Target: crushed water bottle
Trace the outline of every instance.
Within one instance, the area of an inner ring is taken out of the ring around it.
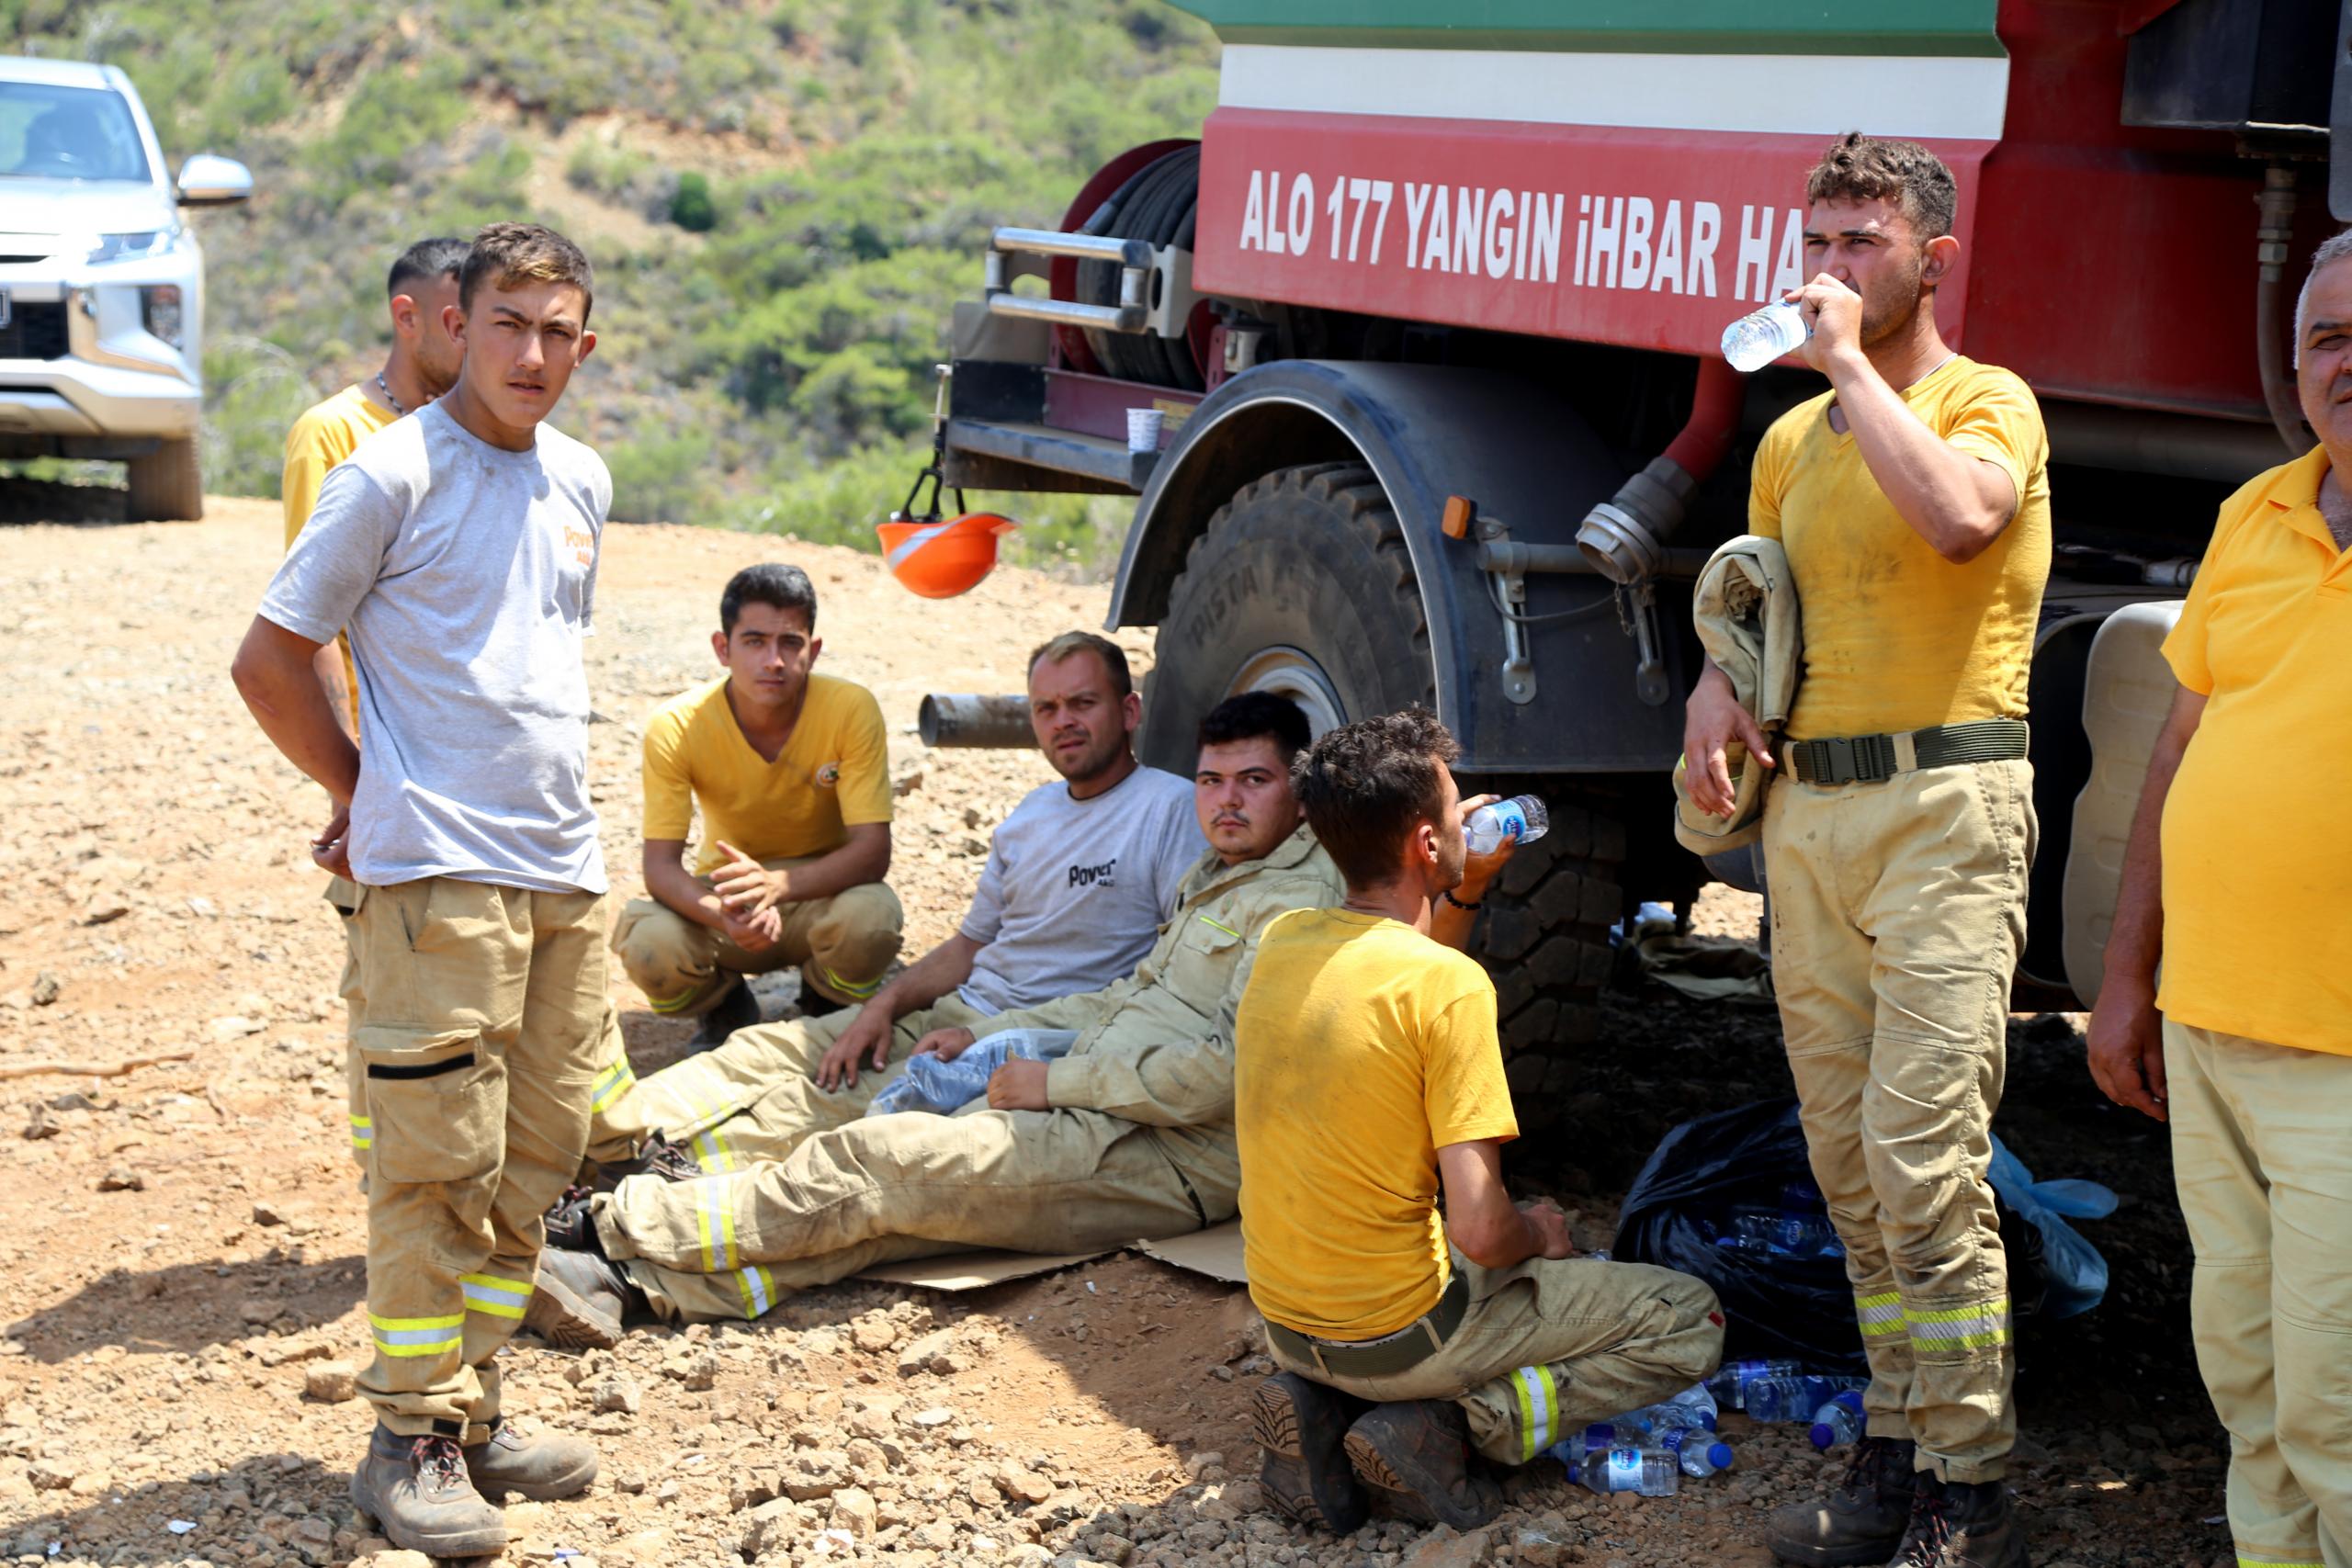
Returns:
[[[1860,1392],[1849,1390],[1839,1393],[1815,1410],[1810,1437],[1815,1447],[1825,1451],[1833,1447],[1856,1441],[1863,1433],[1866,1418]]]
[[[1633,1492],[1644,1496],[1663,1496],[1677,1494],[1681,1477],[1679,1457],[1669,1450],[1622,1447],[1583,1454],[1574,1462],[1566,1461],[1568,1478],[1596,1493]]]
[[[1548,811],[1542,798],[1529,794],[1480,807],[1469,814],[1464,825],[1469,853],[1479,855],[1489,854],[1507,839],[1514,839],[1522,845],[1543,837],[1548,829]]]
[[[1796,349],[1811,333],[1798,305],[1776,301],[1727,325],[1720,342],[1724,358],[1738,371],[1752,374]]]
[[[932,1054],[910,1057],[904,1073],[876,1094],[865,1115],[878,1116],[899,1112],[950,1113],[986,1092],[989,1077],[1010,1059],[1049,1060],[1066,1055],[1077,1037],[1074,1031],[1017,1029],[1000,1032],[977,1041],[951,1060]]]

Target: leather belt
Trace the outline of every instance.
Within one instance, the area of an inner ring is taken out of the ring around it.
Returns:
[[[1783,742],[1781,750],[1791,776],[1809,784],[1830,785],[1880,782],[1917,770],[2023,758],[2029,753],[2030,728],[2024,720],[1996,718],[1896,734],[1878,734]]]
[[[1439,1302],[1429,1312],[1405,1328],[1373,1340],[1349,1342],[1306,1336],[1270,1320],[1266,1325],[1270,1340],[1290,1359],[1309,1364],[1331,1374],[1358,1378],[1392,1375],[1418,1364],[1442,1347],[1460,1325],[1468,1303],[1466,1276],[1456,1269]]]

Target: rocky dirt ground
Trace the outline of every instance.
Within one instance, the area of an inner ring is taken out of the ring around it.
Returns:
[[[368,1420],[349,1382],[362,1347],[362,1224],[342,1125],[340,945],[303,848],[322,798],[268,750],[228,685],[225,665],[277,554],[275,503],[219,501],[202,525],[54,525],[56,495],[19,489],[0,514],[32,521],[0,532],[0,1560],[32,1564],[425,1565],[368,1534],[343,1491]],[[582,1500],[510,1506],[513,1564],[1117,1563],[1756,1565],[1760,1513],[1834,1470],[1793,1431],[1726,1419],[1737,1468],[1668,1500],[1592,1499],[1541,1461],[1514,1476],[1505,1517],[1469,1538],[1380,1521],[1343,1541],[1310,1537],[1260,1507],[1245,1414],[1261,1342],[1243,1292],[1132,1254],[962,1295],[854,1281],[801,1297],[758,1325],[636,1334],[617,1352],[578,1358],[518,1342],[506,1362],[510,1413],[597,1436],[607,1469]],[[2073,1324],[2030,1328],[2022,1346],[2019,1495],[2044,1568],[2227,1564],[2220,1495],[2224,1445],[2198,1389],[2185,1330],[2188,1260],[2160,1130],[2104,1106],[2086,1083],[2072,1021],[2018,1018],[2002,1134],[2040,1175],[2094,1177],[2124,1194],[2119,1215],[2086,1228],[2115,1268],[2107,1305]],[[1046,770],[1026,754],[926,752],[910,731],[922,691],[1017,689],[1023,651],[1051,632],[1099,621],[1103,592],[1005,570],[968,598],[938,605],[903,596],[870,557],[685,529],[637,528],[611,536],[592,646],[594,774],[617,889],[634,892],[637,736],[644,715],[703,671],[718,584],[756,558],[798,558],[820,586],[826,668],[874,686],[890,716],[901,813],[896,873],[917,948],[946,933],[969,894],[989,828]],[[1656,989],[1617,995],[1559,1132],[1514,1147],[1514,1179],[1567,1204],[1588,1246],[1606,1243],[1624,1186],[1665,1129],[1700,1111],[1788,1091],[1768,1010],[1693,1006]],[[631,1050],[642,1069],[673,1055],[679,1035],[622,998]],[[24,1069],[187,1053],[117,1077]],[[1753,906],[1718,897],[1705,923],[1752,930]]]

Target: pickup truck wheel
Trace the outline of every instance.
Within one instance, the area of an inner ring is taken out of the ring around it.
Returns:
[[[1434,673],[1420,593],[1396,516],[1370,468],[1356,463],[1327,463],[1283,468],[1244,486],[1210,521],[1171,586],[1146,690],[1139,751],[1146,762],[1182,774],[1192,771],[1195,727],[1214,704],[1239,691],[1272,690],[1301,703],[1317,735],[1342,722],[1417,704],[1435,709]],[[1501,1037],[1516,1084],[1543,1085],[1561,1047],[1592,1038],[1599,1028],[1598,994],[1612,962],[1607,929],[1620,915],[1619,867],[1625,855],[1625,831],[1612,817],[1587,808],[1555,781],[1486,781],[1464,777],[1464,790],[1538,788],[1553,805],[1548,836],[1518,853],[1489,891],[1472,944],[1497,983]]]
[[[128,515],[130,521],[198,521],[204,516],[204,495],[197,443],[192,439],[166,441],[152,455],[128,460]]]

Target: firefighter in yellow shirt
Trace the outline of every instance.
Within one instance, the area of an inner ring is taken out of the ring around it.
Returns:
[[[1800,1564],[1894,1563],[1903,1568],[2026,1568],[2024,1530],[2001,1482],[2016,1431],[2009,1290],[1990,1186],[1990,1123],[2003,1084],[2007,1006],[2036,837],[2025,720],[2029,655],[2052,551],[2045,435],[2033,395],[2015,375],[1955,355],[1937,330],[1934,298],[1959,261],[1952,175],[1926,148],[1854,135],[1840,140],[1808,176],[1805,246],[1814,279],[1795,293],[1812,333],[1802,353],[1831,389],[1787,412],[1767,432],[1753,466],[1749,531],[1783,544],[1803,615],[1805,669],[1784,739],[1762,735],[1712,664],[1691,694],[1684,734],[1692,801],[1722,817],[1733,810],[1724,745],[1736,739],[1774,772],[1762,817],[1776,989],[1813,1169],[1842,1242],[1871,1371],[1865,1438],[1832,1495],[1775,1512],[1766,1542],[1781,1560]]]
[[[390,350],[379,370],[305,411],[288,431],[281,490],[288,549],[311,516],[324,475],[370,435],[447,390],[457,380],[463,352],[447,330],[443,312],[458,304],[458,274],[470,246],[464,238],[436,237],[413,243],[393,262],[387,278],[388,307],[392,336]],[[322,650],[316,664],[318,677],[346,731],[356,736],[356,681],[346,644],[339,638],[334,649]]]
[[[2316,253],[2297,310],[2296,364],[2301,410],[2322,440],[2307,456],[2253,478],[2223,505],[2194,587],[2163,650],[2178,681],[2172,709],[2152,757],[2127,854],[2088,1041],[2091,1071],[2109,1098],[2171,1123],[2177,1189],[2197,1258],[2190,1313],[2197,1359],[2217,1414],[2233,1436],[2226,1509],[2239,1563],[2290,1568],[2352,1563],[2352,1275],[2344,1259],[2352,1227],[2352,849],[2332,830],[2352,752],[2345,700],[2352,645],[2352,233],[2331,238]]]
[[[724,589],[713,649],[728,674],[675,698],[650,719],[644,733],[644,877],[649,897],[630,901],[616,924],[612,946],[658,1013],[706,1018],[697,1043],[711,1046],[761,1016],[742,976],[797,965],[809,1012],[861,1003],[875,994],[900,944],[904,911],[884,879],[892,856],[886,728],[875,698],[859,685],[810,671],[820,653],[814,588],[800,568],[765,563],[740,570]],[[697,806],[704,823],[697,869],[686,870],[684,841]]]

